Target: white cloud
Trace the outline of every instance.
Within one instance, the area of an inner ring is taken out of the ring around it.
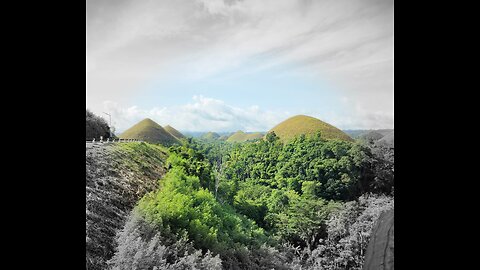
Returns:
[[[221,0],[173,1],[123,1],[111,12],[95,13],[96,1],[88,1],[92,11],[88,21],[89,26],[88,39],[89,57],[108,65],[119,64],[111,58],[132,58],[132,52],[137,61],[125,67],[129,69],[145,67],[149,60],[154,59],[163,62],[182,60],[193,76],[199,75],[207,76],[238,65],[253,57],[271,56],[271,59],[263,59],[262,65],[266,66],[293,63],[311,66],[319,71],[319,67],[333,70],[346,65],[367,64],[380,58],[392,58],[392,43],[388,38],[392,36],[391,18],[393,1],[378,0],[314,1],[284,0],[259,0],[225,1]],[[168,50],[168,55],[161,53]]]
[[[245,108],[235,107],[227,104],[221,100],[200,96],[193,96],[192,102],[181,106],[163,107],[156,107],[146,110],[133,106],[125,108],[114,102],[110,101],[104,102],[104,109],[112,115],[112,124],[116,127],[117,131],[122,132],[139,121],[145,118],[150,118],[163,126],[170,125],[179,130],[186,131],[217,131],[215,132],[241,130],[250,132],[253,131],[267,131],[275,125],[291,115],[287,112],[277,112],[264,110],[257,106],[253,105]]]
[[[387,112],[392,108],[393,90],[392,66],[393,52],[393,0],[324,0],[320,1],[302,0],[177,0],[173,1],[129,0],[87,0],[87,44],[88,106],[99,111],[105,101],[114,99],[124,104],[133,97],[141,94],[144,86],[161,76],[167,76],[172,69],[181,71],[185,78],[201,79],[231,71],[247,63],[250,72],[283,66],[287,72],[323,78],[332,82],[342,94],[354,99],[362,109],[354,114],[336,112],[336,123],[350,123],[354,126],[363,126],[373,119],[386,123],[392,117],[387,113],[385,117],[374,116]],[[126,109],[116,108],[122,112],[129,109],[127,116],[151,114],[177,121],[187,129],[197,129],[202,124],[213,124],[212,128],[229,126],[220,119],[238,119],[232,116],[240,112],[248,114],[251,108],[238,108],[204,98],[177,109],[183,112],[179,117],[169,108],[147,110],[131,106]],[[251,128],[265,127],[256,121],[249,120]],[[204,103],[208,103],[213,108],[206,108]],[[233,71],[233,77],[241,75]]]
[[[110,101],[104,102],[104,111],[111,113],[113,125],[118,132],[122,132],[143,119],[150,118],[163,126],[170,125],[181,131],[213,131],[218,132],[242,130],[247,132],[260,131],[267,131],[279,123],[293,115],[289,111],[284,112],[265,110],[255,105],[242,108],[229,105],[221,100],[207,97],[201,96],[193,96],[191,102],[180,106],[164,107],[155,107],[148,109],[141,109],[137,106],[123,107],[117,103]],[[312,116],[327,122],[341,129],[370,129],[393,128],[393,112],[383,111],[371,111],[364,108],[362,104],[343,96],[341,100],[343,106],[351,109],[340,113],[335,111],[325,114],[321,114],[314,111],[304,111],[300,113]],[[102,112],[97,113],[104,116]]]
[[[394,115],[393,108],[390,110],[371,110],[370,108],[366,108],[360,100],[343,97],[341,99],[342,106],[346,108],[341,112],[332,112],[323,119],[333,125],[341,129],[375,129],[394,128]],[[317,114],[313,116],[319,117]]]

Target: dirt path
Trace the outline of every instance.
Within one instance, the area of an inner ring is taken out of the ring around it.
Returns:
[[[366,251],[365,260],[363,270],[394,270],[394,210],[390,210],[381,214],[373,230],[370,242]]]

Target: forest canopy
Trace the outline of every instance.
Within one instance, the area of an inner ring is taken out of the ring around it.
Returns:
[[[310,137],[300,136],[286,143],[281,142],[274,133],[269,133],[264,140],[241,143],[207,140],[186,140],[183,145],[169,147],[170,155],[167,162],[169,171],[160,181],[160,188],[144,196],[132,213],[125,229],[118,234],[118,251],[109,264],[115,269],[131,269],[141,261],[148,265],[147,269],[168,269],[188,259],[196,267],[202,269],[216,269],[220,265],[225,269],[317,269],[361,269],[371,229],[382,211],[393,208],[393,169],[383,156],[373,152],[368,145],[355,142],[323,139],[320,133]],[[181,243],[188,243],[187,247],[180,250],[171,249]],[[156,253],[159,260],[151,261],[147,255]],[[143,248],[129,249],[134,244]]]

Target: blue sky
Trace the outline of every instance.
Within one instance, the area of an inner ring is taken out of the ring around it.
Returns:
[[[343,129],[360,129],[393,128],[393,0],[338,1],[328,0],[317,1],[303,0],[187,0],[168,1],[126,0],[87,0],[87,73],[86,106],[96,114],[111,113],[115,128],[120,132],[147,116],[162,125],[169,124],[182,131],[265,131],[289,117],[298,114],[311,115]]]
[[[138,95],[135,101],[145,107],[166,106],[174,105],[178,106],[191,101],[192,97],[201,95],[225,101],[226,103],[241,107],[256,106],[269,110],[300,112],[304,110],[311,110],[320,111],[335,110],[335,106],[339,105],[340,98],[339,92],[334,90],[334,86],[330,85],[319,78],[311,78],[299,75],[294,75],[284,71],[276,69],[249,72],[250,65],[245,65],[226,72],[205,78],[187,78],[180,71],[165,78],[152,81],[146,88],[145,95]]]

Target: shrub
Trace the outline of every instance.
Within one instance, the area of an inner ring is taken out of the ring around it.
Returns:
[[[86,112],[86,138],[87,140],[91,140],[94,138],[99,139],[101,135],[104,138],[109,138],[110,136],[110,129],[106,121],[102,118],[94,114],[87,109]]]
[[[332,216],[332,217],[327,223],[327,228],[328,238],[320,240],[317,248],[312,251],[304,250],[304,255],[305,259],[303,265],[309,269],[362,269],[366,249],[369,242],[372,229],[381,213],[394,208],[394,198],[383,195],[363,195],[356,201],[349,202],[345,204],[343,209]]]
[[[117,270],[146,269],[215,269],[222,270],[220,255],[214,256],[208,250],[204,255],[201,250],[194,249],[192,243],[187,240],[186,235],[179,238],[172,235],[164,235],[157,229],[143,219],[135,209],[131,214],[124,228],[117,235],[117,250],[114,256],[108,263],[111,269]]]

